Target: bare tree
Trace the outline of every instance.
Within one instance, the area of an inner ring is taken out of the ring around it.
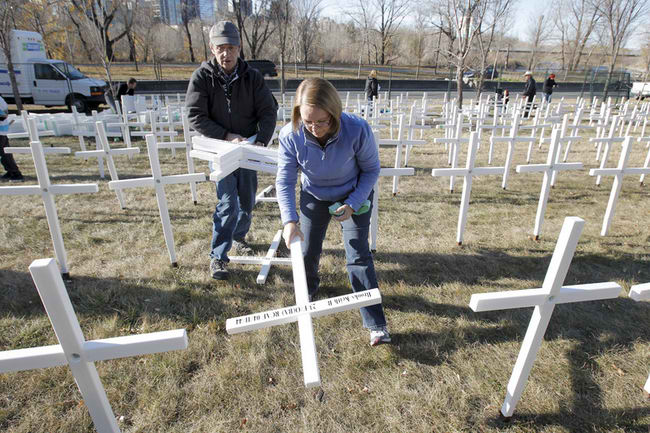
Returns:
[[[591,0],[556,0],[552,7],[555,11],[553,22],[559,33],[561,38],[561,47],[563,55],[563,67],[570,71],[575,71],[578,67],[589,42],[592,38],[601,16]]]
[[[536,64],[536,57],[539,47],[545,42],[548,37],[547,26],[548,28],[548,16],[541,14],[535,21],[531,18],[529,22],[531,26],[528,35],[531,46],[531,52],[528,63],[527,69],[532,70]]]
[[[595,3],[592,3],[602,17],[602,33],[603,37],[608,43],[610,55],[609,69],[605,85],[604,98],[607,98],[609,85],[620,51],[624,47],[632,33],[646,14],[648,10],[647,0],[591,0]]]
[[[277,30],[278,44],[280,55],[281,83],[281,92],[284,96],[285,90],[285,61],[287,54],[288,34],[292,17],[292,0],[275,0],[271,5],[271,14],[270,18],[274,21],[274,25]]]
[[[19,111],[23,108],[18,88],[11,50],[11,31],[15,29],[15,23],[23,12],[20,0],[4,0],[0,5],[0,48],[3,52],[6,59],[8,72],[14,96],[14,101]]]
[[[378,43],[378,63],[385,64],[393,54],[392,50],[394,43],[394,39],[400,26],[409,13],[409,7],[410,3],[406,0],[354,0],[354,5],[352,11],[347,14],[367,31],[368,46],[370,43],[371,34],[377,35]]]
[[[298,45],[301,52],[305,70],[307,70],[308,62],[312,53],[314,43],[319,35],[318,28],[318,19],[322,9],[321,5],[323,0],[295,0],[296,14],[294,20]]]
[[[180,4],[181,18],[181,22],[185,32],[188,41],[190,60],[192,63],[196,63],[196,61],[193,50],[192,38],[190,30],[190,24],[191,20],[195,17],[196,13],[196,3],[192,0],[181,0]]]
[[[352,19],[353,23],[359,27],[362,35],[362,45],[366,48],[367,58],[367,63],[372,63],[371,48],[373,49],[375,57],[374,63],[378,63],[378,54],[379,50],[378,46],[371,41],[371,33],[374,28],[376,17],[375,11],[372,8],[370,3],[363,1],[359,1],[351,7],[347,7],[344,11],[345,14]]]
[[[484,12],[482,18],[478,20],[477,26],[479,27],[476,38],[477,46],[479,55],[478,58],[479,62],[478,69],[477,90],[480,98],[485,79],[491,79],[494,77],[486,77],[484,73],[486,69],[488,56],[497,37],[502,34],[506,33],[508,26],[508,18],[511,14],[513,4],[513,0],[493,0],[487,3],[487,7],[483,10],[477,12]],[[498,49],[495,53],[495,58],[494,62],[496,67],[498,53]]]
[[[416,80],[419,79],[420,69],[422,60],[425,54],[426,42],[427,33],[429,29],[428,24],[429,17],[423,9],[418,9],[415,11],[414,22],[414,26],[413,28],[415,32],[414,37],[411,42],[411,49],[413,56],[417,59],[416,72]]]
[[[457,98],[457,108],[461,109],[463,101],[463,74],[466,69],[467,57],[471,50],[473,41],[480,30],[479,22],[482,18],[487,4],[490,0],[464,0],[462,5],[453,0],[437,0],[434,4],[434,14],[440,17],[439,23],[434,19],[433,24],[438,26],[440,31],[447,35],[449,42],[447,53],[451,65],[455,66],[456,70]]]
[[[125,3],[131,3],[127,0],[116,0],[112,1],[98,0],[69,0],[72,10],[69,10],[69,16],[80,31],[79,34],[82,39],[88,34],[82,33],[90,22],[94,28],[93,33],[93,38],[95,30],[101,34],[101,40],[104,41],[105,55],[111,62],[114,60],[114,52],[113,47],[115,43],[127,35],[128,30],[124,29],[111,38],[111,27],[116,17],[120,14],[123,7],[127,7]]]
[[[274,21],[271,17],[273,4],[272,0],[260,0],[250,3],[238,0],[232,0],[233,13],[236,19],[239,30],[249,49],[250,59],[256,59],[275,30]],[[246,10],[249,6],[253,8],[250,10]]]

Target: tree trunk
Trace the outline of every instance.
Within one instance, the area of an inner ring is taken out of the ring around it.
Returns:
[[[188,46],[190,55],[190,59],[191,63],[196,63],[195,57],[193,52],[192,41],[190,32],[189,27],[189,23],[185,20],[184,25],[184,26],[188,40]]]
[[[461,67],[457,67],[456,75],[457,89],[457,107],[458,111],[462,111],[463,97],[463,91],[462,70],[462,65]]]
[[[12,88],[14,96],[15,105],[16,105],[19,112],[23,110],[22,102],[19,91],[14,68],[13,62],[11,56],[10,48],[10,44],[8,42],[3,48],[4,53],[7,61],[7,67]]]

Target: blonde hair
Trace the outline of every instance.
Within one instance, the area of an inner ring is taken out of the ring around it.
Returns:
[[[300,106],[305,105],[314,106],[324,110],[331,116],[331,131],[337,133],[340,128],[340,121],[342,110],[342,103],[337,91],[329,81],[319,78],[309,78],[302,81],[297,89],[292,112],[292,122],[293,130],[298,131],[301,121]]]
[[[378,77],[377,76],[377,71],[375,70],[371,70],[369,74],[369,77],[374,78]]]

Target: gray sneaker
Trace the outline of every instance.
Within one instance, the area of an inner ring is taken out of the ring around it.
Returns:
[[[248,245],[246,241],[242,239],[243,240],[233,240],[232,247],[232,249],[235,253],[235,255],[244,256],[252,256],[253,252],[252,248]]]
[[[220,280],[227,280],[229,275],[227,268],[227,263],[224,261],[215,258],[211,258],[210,263],[210,272],[213,279]]]
[[[386,326],[376,330],[371,330],[370,335],[370,346],[376,346],[382,344],[386,344],[391,342],[391,338],[388,332]]]

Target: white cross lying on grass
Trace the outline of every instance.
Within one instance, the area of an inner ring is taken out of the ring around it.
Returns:
[[[0,374],[4,373],[37,369],[68,365],[93,420],[96,430],[100,433],[120,433],[119,428],[95,366],[93,362],[185,349],[189,346],[185,329],[86,341],[83,334],[61,277],[53,259],[40,259],[32,262],[29,269],[50,321],[60,344],[0,352]]]
[[[521,396],[536,358],[552,315],[555,305],[559,304],[616,298],[623,288],[613,282],[562,286],[574,254],[585,221],[576,217],[566,217],[543,283],[542,288],[478,294],[472,295],[469,305],[473,311],[478,312],[530,307],[535,307],[515,365],[507,387],[507,394],[501,409],[502,416],[511,417]]]
[[[646,283],[644,284],[640,284],[632,286],[629,293],[629,297],[638,302],[644,300],[650,301],[650,283]],[[644,387],[645,391],[650,394],[650,375]]]
[[[97,184],[65,184],[55,185],[51,184],[42,146],[38,140],[30,143],[31,150],[37,177],[38,185],[27,185],[0,187],[0,195],[41,195],[57,261],[59,265],[64,278],[69,279],[69,273],[67,259],[67,255],[62,236],[57,210],[53,195],[83,193],[93,193],[98,192],[98,188]]]
[[[296,305],[289,307],[234,318],[226,319],[226,331],[231,334],[255,330],[292,322],[298,322],[304,381],[305,387],[313,387],[320,386],[321,382],[313,330],[312,318],[356,308],[364,307],[381,303],[381,296],[378,288],[313,302],[308,301],[308,291],[301,244],[299,237],[294,237],[291,242],[290,247]]]

